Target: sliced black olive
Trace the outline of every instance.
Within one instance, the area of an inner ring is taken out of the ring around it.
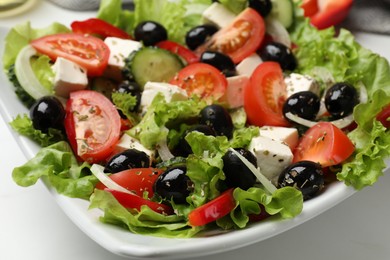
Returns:
[[[148,155],[144,152],[136,149],[129,149],[124,151],[113,156],[107,163],[104,171],[107,172],[114,173],[134,168],[145,168],[149,167],[150,163],[150,159]]]
[[[236,70],[235,65],[231,58],[228,56],[222,53],[214,51],[206,51],[201,55],[200,60],[200,62],[206,63],[213,66],[219,70],[227,77],[233,76],[236,75]]]
[[[302,118],[310,120],[314,120],[318,113],[320,106],[320,100],[318,96],[314,93],[310,91],[304,91],[295,93],[288,98],[285,102],[283,106],[283,113],[284,115],[289,112]]]
[[[272,4],[271,0],[248,0],[249,6],[250,7],[256,10],[262,17],[266,17],[271,11],[272,9]]]
[[[279,177],[278,182],[279,187],[291,186],[296,188],[302,192],[304,200],[310,199],[316,195],[324,186],[324,180],[323,171],[321,165],[317,163],[310,161],[300,161],[289,166],[281,173]]]
[[[223,107],[221,105],[213,104],[214,105],[209,105],[202,109],[200,113],[200,124],[208,125],[209,126],[214,130],[217,135],[222,135],[226,136],[230,139],[232,137],[233,133],[233,128],[234,128],[231,116],[230,115],[227,110]]]
[[[198,125],[194,125],[191,127],[184,133],[177,146],[174,153],[178,156],[187,157],[188,155],[193,153],[191,148],[187,141],[185,140],[185,136],[189,133],[195,131],[201,132],[202,133],[206,135],[215,136],[217,136],[215,132],[211,127],[207,125],[197,124]]]
[[[260,57],[261,57],[263,61],[273,61],[278,62],[283,70],[287,70],[292,71],[297,67],[297,62],[295,57],[291,51],[288,47],[281,43],[275,42],[271,42],[267,44],[260,50]]]
[[[211,36],[216,32],[219,31],[217,27],[213,25],[201,25],[195,27],[189,31],[187,33],[185,37],[186,45],[192,50],[194,50],[205,42]]]
[[[228,151],[222,158],[224,163],[223,170],[226,177],[225,182],[228,187],[239,187],[242,189],[247,190],[255,184],[256,180],[256,176],[252,172],[232,151]],[[255,156],[251,152],[246,149],[242,148],[236,148],[235,150],[247,159],[251,163],[257,168],[257,160]]]
[[[52,96],[46,96],[39,99],[31,106],[30,111],[30,116],[34,128],[43,132],[47,133],[49,128],[52,128],[62,130],[63,128],[63,124],[65,116],[65,110],[62,104],[56,97]]]
[[[164,199],[169,201],[172,200],[176,203],[181,204],[186,203],[186,199],[193,190],[193,184],[189,177],[186,175],[187,171],[186,166],[180,166],[178,167],[174,167],[168,169],[159,176],[154,184],[154,192]]]
[[[337,83],[327,90],[325,97],[325,105],[327,110],[331,115],[333,119],[338,119],[346,116],[352,113],[354,108],[359,102],[358,94],[355,88],[351,85],[347,83]]]
[[[167,40],[167,30],[160,24],[156,22],[152,21],[144,21],[137,25],[134,31],[134,36],[137,41],[142,41],[145,47],[146,46],[151,46],[156,44],[161,41]]]

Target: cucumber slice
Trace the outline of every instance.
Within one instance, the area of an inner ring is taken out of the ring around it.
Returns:
[[[126,67],[128,67],[135,81],[143,88],[146,82],[150,81],[157,82],[167,82],[173,78],[176,74],[179,71],[185,66],[178,56],[166,50],[153,47],[144,47],[130,55],[128,63]]]
[[[285,28],[289,28],[293,23],[294,19],[294,8],[292,0],[271,0],[272,4],[272,9],[270,15],[270,16],[279,20]]]

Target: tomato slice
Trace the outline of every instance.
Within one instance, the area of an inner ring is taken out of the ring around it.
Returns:
[[[305,16],[310,17],[310,21],[312,25],[313,25],[319,29],[324,29],[334,25],[338,24],[344,20],[347,16],[353,4],[353,0],[316,0],[314,4],[313,0],[305,0],[301,6],[304,10]],[[317,11],[315,9],[317,6]]]
[[[159,169],[151,168],[134,168],[131,169],[112,174],[108,177],[112,180],[121,186],[128,190],[133,192],[137,195],[142,197],[145,191],[149,192],[148,193],[148,198],[152,198],[154,194],[153,190],[153,186],[155,182],[158,177],[163,171]],[[102,190],[107,188],[103,183],[99,182],[95,187]]]
[[[169,82],[172,84],[178,86],[186,90],[188,95],[196,95],[206,99],[211,98],[217,100],[223,96],[226,90],[227,85],[227,81],[225,77],[219,70],[212,66],[208,64],[202,63],[195,63],[187,66],[180,70],[178,74]]]
[[[266,125],[271,126],[288,126],[289,124],[283,115],[283,105],[286,99],[287,93],[282,70],[279,64],[275,62],[263,62],[255,69],[250,79],[250,84],[244,90],[244,108],[247,114],[248,122],[253,125],[262,126]]]
[[[92,163],[97,163],[106,159],[113,151],[117,142],[119,141],[121,125],[120,116],[113,104],[102,94],[95,91],[87,90],[72,92],[66,106],[65,129],[70,143],[75,154],[85,161]]]
[[[344,132],[329,122],[319,122],[308,130],[301,139],[297,147],[295,148],[293,162],[307,160],[319,163],[323,167],[333,166],[341,163],[351,156],[355,149],[354,145]]]
[[[238,15],[231,24],[215,33],[208,41],[199,47],[195,51],[199,56],[206,50],[218,51],[230,56],[234,63],[238,63],[258,49],[265,35],[265,24],[263,19],[253,8],[247,8]]]
[[[382,110],[376,117],[376,119],[382,123],[386,128],[390,128],[390,104],[386,106],[382,109]]]
[[[191,64],[194,63],[199,62],[199,58],[195,53],[183,46],[177,43],[167,40],[166,41],[162,41],[156,44],[157,47],[167,50],[179,56],[184,59],[187,64]]]
[[[109,37],[115,37],[125,39],[131,39],[131,36],[126,32],[122,30],[103,20],[96,18],[92,18],[82,21],[75,21],[71,23],[72,32],[80,34],[85,34],[98,35],[104,38]]]
[[[190,226],[202,226],[212,222],[230,213],[236,206],[236,202],[233,196],[233,188],[228,190],[223,193],[218,197],[199,207],[190,212],[188,216]]]
[[[60,57],[73,61],[85,69],[86,69],[89,76],[98,76],[102,75],[108,63],[110,53],[109,49],[103,41],[96,37],[85,35],[70,33],[66,33],[62,34],[56,34],[45,36],[34,40],[30,43],[37,51],[50,57],[53,61]]]
[[[103,189],[106,191],[110,192],[116,199],[121,205],[128,209],[135,209],[139,211],[140,211],[142,206],[145,205],[147,206],[154,211],[161,214],[169,215],[173,214],[173,211],[171,207],[167,205],[151,201],[147,199],[145,199],[137,195],[133,194],[126,193],[110,189]]]

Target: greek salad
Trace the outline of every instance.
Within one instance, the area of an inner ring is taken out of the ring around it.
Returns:
[[[6,36],[3,57],[3,69],[14,86],[16,94],[29,110],[29,114],[18,115],[10,124],[14,130],[38,142],[42,147],[35,157],[13,171],[13,179],[20,186],[32,186],[42,177],[59,193],[69,197],[90,200],[90,208],[102,209],[101,221],[124,227],[133,233],[169,237],[191,237],[210,229],[239,229],[272,216],[279,218],[293,218],[301,213],[305,201],[319,196],[331,182],[342,182],[359,190],[376,182],[386,167],[384,160],[390,153],[389,117],[390,111],[390,67],[386,60],[359,45],[349,31],[332,27],[329,21],[335,15],[346,14],[352,1],[338,1],[340,6],[308,6],[309,1],[269,0],[212,1],[208,0],[134,0],[134,10],[122,9],[120,0],[103,0],[96,18],[72,22],[70,28],[57,22],[40,29],[32,28],[29,22],[15,26]]]

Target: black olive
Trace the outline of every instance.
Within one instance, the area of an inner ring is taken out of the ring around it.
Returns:
[[[229,151],[222,157],[224,165],[223,170],[226,177],[225,182],[228,187],[239,187],[242,189],[247,190],[255,184],[256,180],[256,176],[252,172],[238,157],[238,156],[231,151]],[[257,168],[257,160],[255,156],[248,150],[243,148],[236,148],[235,150],[244,157]]]
[[[173,200],[175,203],[180,204],[186,203],[186,199],[193,190],[193,184],[189,177],[186,175],[187,171],[186,166],[179,166],[177,167],[173,167],[168,169],[160,175],[155,182],[153,188],[154,188],[154,192],[164,199],[167,200]]]
[[[266,17],[271,11],[272,9],[272,4],[271,0],[248,0],[249,6],[250,7],[256,10],[262,17]]]
[[[226,109],[220,105],[214,104],[213,105],[209,105],[202,109],[200,113],[200,124],[208,125],[209,126],[214,130],[217,135],[223,135],[229,138],[229,139],[232,137],[234,128],[231,116],[230,115]]]
[[[62,104],[56,97],[52,96],[46,96],[39,99],[31,106],[30,111],[30,116],[34,128],[43,132],[47,133],[49,128],[60,129],[58,130],[63,130],[63,124],[65,116],[65,110]]]
[[[195,131],[197,131],[210,136],[215,136],[216,134],[214,130],[209,126],[207,125],[198,124],[191,127],[184,133],[177,146],[174,153],[178,156],[180,156],[187,157],[188,155],[193,153],[191,148],[187,141],[185,140],[185,136],[189,133]]]
[[[318,96],[314,93],[310,91],[304,91],[295,93],[288,98],[285,102],[283,106],[283,113],[284,115],[289,112],[302,118],[310,120],[314,120],[318,113],[320,106],[320,100]]]
[[[136,149],[129,149],[124,151],[113,156],[106,164],[104,172],[116,173],[119,172],[129,169],[136,168],[145,168],[149,167],[150,163],[150,159],[148,155],[144,152]]]
[[[167,40],[168,36],[167,35],[167,30],[160,24],[156,22],[152,21],[144,21],[137,25],[134,31],[134,36],[137,41],[142,41],[145,47],[146,46],[151,46],[156,44],[161,41]]]
[[[287,70],[292,71],[297,67],[297,62],[295,57],[291,51],[288,47],[281,43],[275,42],[271,42],[267,44],[260,50],[260,57],[261,57],[263,61],[273,61],[278,62],[283,70]]]
[[[320,164],[310,161],[301,161],[291,165],[284,170],[280,175],[278,181],[279,187],[291,186],[296,188],[302,192],[304,200],[310,199],[316,195],[324,186],[324,181],[323,170]]]
[[[358,94],[356,90],[352,85],[345,83],[337,83],[327,90],[325,97],[325,105],[327,110],[331,115],[333,119],[338,119],[346,116],[352,113],[354,108],[359,102],[358,98]]]
[[[118,87],[117,92],[122,93],[129,93],[133,96],[135,96],[137,101],[136,104],[130,112],[133,112],[138,111],[140,105],[141,97],[141,87],[136,82],[130,81],[124,81],[120,83]]]
[[[236,70],[235,65],[231,58],[228,56],[222,53],[214,51],[206,51],[204,52],[203,52],[200,58],[200,62],[206,63],[210,65],[211,65],[219,70],[227,77],[235,76],[236,74]]]
[[[211,36],[216,32],[219,31],[217,27],[213,25],[201,25],[195,27],[189,31],[187,33],[185,37],[186,45],[187,45],[189,49],[194,50],[205,42]]]

